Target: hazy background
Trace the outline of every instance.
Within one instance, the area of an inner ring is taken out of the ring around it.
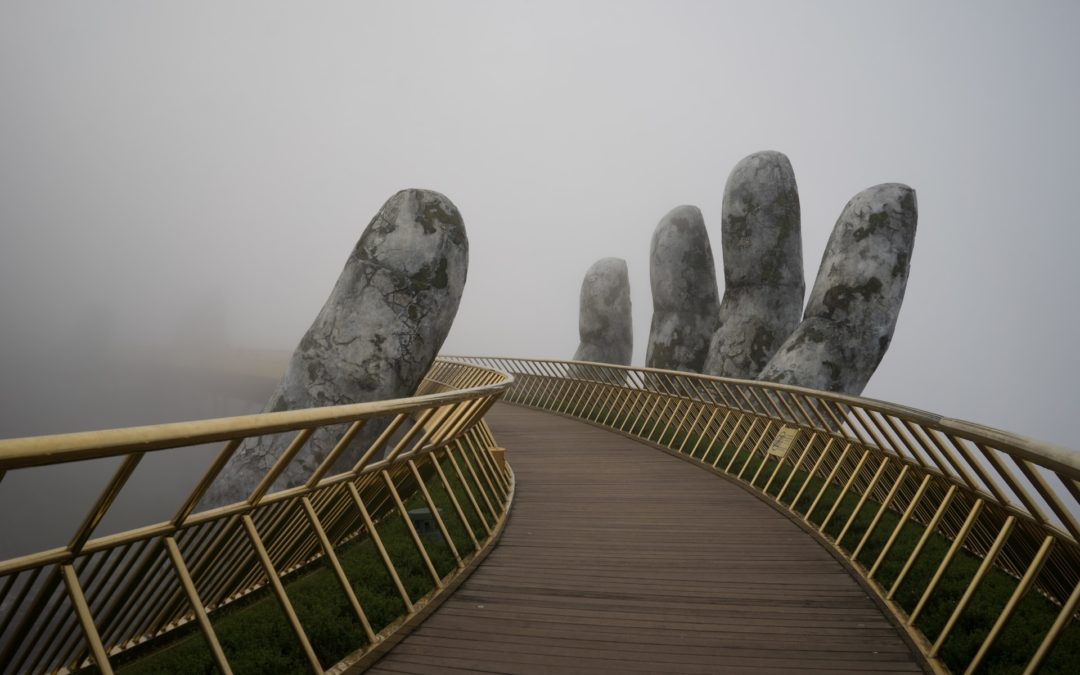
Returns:
[[[630,265],[635,328],[635,363],[642,364],[650,316],[648,253],[652,229],[668,209],[687,202],[702,207],[718,259],[723,185],[733,165],[748,153],[773,148],[789,155],[799,183],[808,292],[834,221],[853,194],[878,182],[903,181],[917,189],[920,215],[910,281],[894,341],[865,394],[1073,446],[1078,380],[1077,156],[1080,151],[1078,75],[1080,4],[1067,2],[462,2],[260,3],[4,2],[0,17],[0,437],[248,412],[259,398],[182,386],[181,368],[137,367],[208,349],[291,350],[326,298],[358,236],[382,203],[399,188],[424,186],[447,194],[464,214],[472,250],[465,297],[443,352],[569,358],[577,345],[577,299],[583,273],[600,256],[623,256]]]

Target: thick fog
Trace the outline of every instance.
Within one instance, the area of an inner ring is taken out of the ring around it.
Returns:
[[[577,299],[583,273],[598,258],[618,255],[630,263],[636,363],[642,364],[651,311],[648,283],[648,244],[657,221],[672,207],[689,202],[703,209],[718,260],[723,183],[736,161],[757,150],[778,149],[791,157],[800,191],[808,291],[832,226],[849,197],[874,183],[900,181],[917,189],[920,217],[907,295],[893,343],[865,394],[1074,446],[1078,328],[1074,297],[1080,286],[1076,189],[1080,4],[1073,3],[665,2],[462,2],[260,3],[3,3],[0,14],[0,437],[251,412],[269,384],[212,393],[184,366],[206,353],[260,355],[272,366],[295,344],[323,303],[362,229],[386,199],[402,187],[434,188],[450,197],[464,214],[471,247],[468,283],[445,353],[569,358],[577,345]]]

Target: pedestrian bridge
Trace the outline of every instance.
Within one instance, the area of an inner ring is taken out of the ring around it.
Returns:
[[[1080,630],[1074,620],[1080,595],[1080,457],[1068,450],[891,404],[778,385],[647,369],[544,360],[448,357],[438,360],[414,398],[177,424],[0,441],[0,474],[67,462],[116,462],[116,472],[65,546],[0,562],[0,671],[7,672],[467,672],[1075,672],[1080,659]],[[221,444],[204,474],[168,520],[111,535],[93,535],[146,454],[179,451],[208,443]],[[245,438],[280,434],[284,451],[240,504],[200,510],[204,493]],[[275,481],[320,427],[332,427],[339,439],[304,484],[282,488]]]

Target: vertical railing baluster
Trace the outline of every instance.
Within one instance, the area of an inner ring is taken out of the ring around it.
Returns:
[[[775,497],[775,501],[780,504],[783,504],[783,496],[791,483],[793,481],[804,461],[809,455],[817,439],[817,434],[812,434],[805,445],[797,460],[793,465],[787,477]]]
[[[721,409],[713,407],[709,416],[704,424],[700,433],[693,447],[687,455],[691,458],[696,458],[697,451],[703,441],[710,436],[711,424]],[[729,410],[723,421],[726,422],[727,416],[731,414]],[[722,421],[721,427],[724,425]]]
[[[797,513],[797,505],[801,498],[827,457],[835,440],[834,438],[830,437],[809,471],[805,479],[800,486],[791,502],[789,503],[788,508],[792,513]]]
[[[74,651],[78,649],[81,639],[71,639],[81,632],[81,627],[76,613],[72,612],[62,617],[52,628],[49,643],[36,658],[36,670],[48,669],[50,663],[61,657],[62,663],[67,661],[59,655],[67,650]],[[113,549],[99,556],[89,569],[85,566],[78,572],[84,580],[81,585],[90,613],[94,614],[91,590],[94,578],[103,566],[104,561],[117,549]],[[88,561],[84,565],[91,565]]]
[[[842,542],[850,528],[856,520],[863,507],[890,466],[891,461],[891,457],[885,457],[878,466],[868,485],[863,491],[858,502],[839,533],[835,540],[837,547],[841,546]]]
[[[754,445],[749,452],[745,461],[739,471],[736,477],[741,480],[746,470],[756,456],[762,444],[768,436],[774,422],[773,420],[769,419],[766,424]]]
[[[1034,675],[1042,665],[1065,628],[1072,619],[1080,603],[1080,581],[1074,587],[1068,599],[1064,602],[1053,623],[1024,670],[1024,675]]]
[[[839,457],[826,477],[803,517],[804,522],[810,522],[811,516],[823,496],[831,485],[841,467],[846,460],[852,447],[851,443],[846,443]]]
[[[398,593],[406,608],[408,614],[414,613],[414,607],[411,599],[401,580],[396,568],[386,549],[371,517],[354,483],[349,482],[347,486],[351,496],[361,515],[365,528],[374,544],[385,567]]]
[[[59,584],[62,576],[59,566],[53,566],[44,581],[27,610],[17,624],[2,652],[0,652],[0,664],[11,664],[18,649],[23,646],[23,641],[33,624],[34,620],[38,618]],[[34,576],[26,586],[20,600],[24,599],[25,593],[29,591],[33,581],[36,581],[36,576],[43,568],[38,567]],[[13,668],[17,673],[19,664],[15,663]],[[15,616],[13,611],[11,616]]]
[[[74,569],[70,564],[65,564],[60,567],[69,597],[77,614],[95,663],[102,675],[112,675],[113,671],[111,665],[87,604]]]
[[[731,468],[751,436],[760,418],[757,417],[750,413],[737,421],[732,436],[744,419],[749,417],[750,423],[743,435],[738,445],[732,453],[730,458],[723,468],[724,472],[730,474]],[[721,451],[714,460],[713,465],[715,467],[723,455],[726,449],[722,448]]]
[[[241,517],[241,521],[245,529],[267,577],[293,631],[299,641],[310,666],[315,673],[319,674],[323,672],[321,665],[290,601],[265,547],[263,542],[250,515],[246,514]]]
[[[468,448],[472,461],[479,469],[482,476],[491,488],[493,497],[505,499],[508,494],[508,490],[497,477],[497,473],[490,470],[488,464],[481,458],[488,453],[479,450],[470,442],[468,438],[463,438],[463,446]]]
[[[931,597],[946,569],[960,549],[963,543],[975,522],[984,505],[984,500],[980,498],[975,501],[964,523],[934,573],[915,607],[909,615],[906,624],[912,627]]]
[[[836,499],[830,508],[826,516],[822,521],[818,528],[819,532],[824,533],[826,528],[846,497],[852,487],[860,476],[863,468],[871,454],[869,450],[864,450],[863,453],[848,479],[838,494]],[[846,443],[847,447],[851,447],[851,443]]]
[[[448,447],[446,455],[455,471],[476,511],[481,517],[485,529],[488,535],[492,534],[492,529],[486,516],[482,510],[462,472],[456,457],[452,448]],[[473,485],[475,485],[483,502],[487,507],[487,515],[495,516],[496,511],[468,462],[463,460],[473,479]],[[454,443],[460,454],[461,447],[460,444]]]
[[[383,480],[407,529],[431,577],[437,588],[443,588],[444,584],[442,579],[435,567],[424,545],[394,484],[392,479],[386,470],[380,472]]]
[[[684,433],[680,444],[676,451],[682,454],[692,434],[700,436],[697,430],[697,426],[706,409],[710,406],[700,403],[693,406],[696,410],[695,415],[689,426]]]
[[[1044,539],[1022,578],[1020,580],[1000,614],[975,655],[968,665],[964,675],[973,675],[976,671],[1001,632],[1005,624],[1013,614],[1020,601],[1030,588],[1049,554],[1055,540],[1053,536],[1048,535]]]
[[[417,466],[413,460],[409,460],[407,463],[414,478],[419,486],[425,501],[442,535],[454,558],[459,569],[463,567],[463,561],[455,543],[452,538],[447,527],[444,522],[439,509],[428,490]]]
[[[307,496],[304,496],[301,501],[306,514],[319,539],[325,554],[337,579],[367,638],[369,644],[376,642],[376,636],[366,614],[347,577],[335,551],[325,531],[315,510]]]
[[[900,534],[903,528],[911,517],[930,484],[931,474],[926,474],[920,484],[916,492],[879,553],[875,561],[869,570],[866,575],[868,579],[872,579]]]
[[[908,556],[903,567],[893,582],[886,596],[886,600],[891,600],[900,586],[929,539],[935,532],[937,527],[956,494],[957,487],[954,483],[949,489],[942,499],[931,520],[926,526],[920,538]]]
[[[859,554],[874,532],[885,514],[891,506],[911,467],[905,464],[901,469],[899,476],[895,479],[892,486],[888,492],[861,538],[849,557],[853,562],[857,559]]]
[[[473,544],[474,550],[478,550],[480,546],[477,536],[471,525],[467,516],[461,506],[435,454],[429,455],[429,460],[433,465],[442,485],[448,496],[458,516]]]
[[[218,668],[224,675],[229,675],[232,671],[192,580],[176,542],[172,537],[164,537],[164,544],[192,608]]]
[[[935,657],[943,644],[950,634],[960,616],[964,611],[974,593],[1004,545],[1016,522],[1016,517],[1011,515],[1006,520],[990,549],[984,557],[975,574],[966,588],[964,593],[955,606],[952,613],[931,647],[928,654],[931,658]]]

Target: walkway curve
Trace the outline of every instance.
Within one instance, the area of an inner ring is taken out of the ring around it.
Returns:
[[[510,521],[497,547],[475,573],[436,612],[368,671],[374,673],[556,673],[633,672],[637,673],[922,672],[919,662],[899,633],[864,590],[828,552],[790,520],[739,487],[677,459],[615,433],[550,414],[499,404],[486,417],[516,473],[516,497]]]

